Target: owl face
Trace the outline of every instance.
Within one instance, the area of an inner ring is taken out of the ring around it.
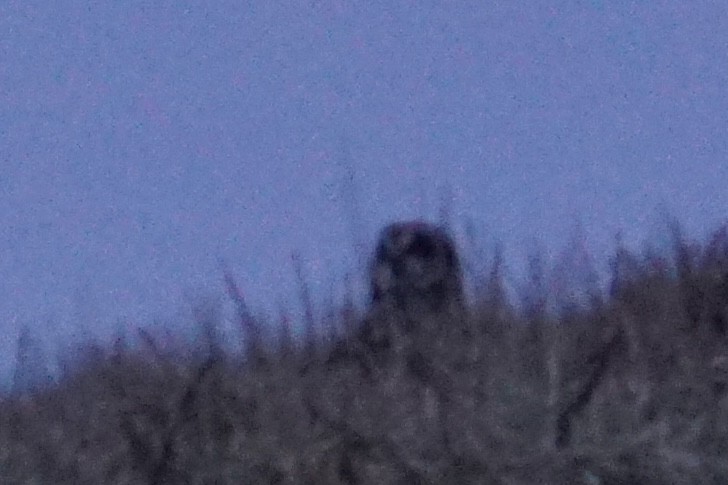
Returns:
[[[382,230],[370,269],[372,303],[385,302],[405,309],[416,305],[435,310],[449,301],[462,298],[462,288],[460,262],[452,240],[444,230],[436,226],[419,221],[393,223]]]

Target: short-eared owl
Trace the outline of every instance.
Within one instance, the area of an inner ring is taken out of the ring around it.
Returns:
[[[462,305],[463,291],[460,261],[453,241],[443,228],[421,221],[409,221],[390,224],[382,230],[370,268],[370,277],[372,306],[383,305],[408,310],[420,309],[428,312],[444,310],[453,304]]]
[[[371,376],[374,369],[386,367],[385,363],[395,354],[406,355],[409,367],[418,368],[416,374],[426,374],[428,360],[422,357],[422,352],[409,348],[414,340],[425,341],[440,340],[438,334],[443,331],[448,335],[462,327],[464,312],[463,290],[460,261],[453,241],[443,228],[421,221],[391,223],[382,230],[370,264],[371,306],[360,327],[352,334],[335,345],[326,361],[330,365],[352,359],[359,362],[366,375]]]

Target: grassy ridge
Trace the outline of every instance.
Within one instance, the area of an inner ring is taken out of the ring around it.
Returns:
[[[150,336],[140,331],[138,349],[119,345],[113,351],[92,353],[56,388],[0,402],[0,483],[135,483],[468,484],[666,484],[728,483],[728,240],[725,227],[702,245],[688,244],[675,231],[672,256],[637,256],[619,248],[612,260],[613,280],[609,297],[555,317],[545,312],[546,294],[534,295],[525,311],[516,311],[504,297],[497,270],[467,313],[434,315],[413,332],[390,331],[389,346],[376,352],[360,347],[362,320],[377,328],[397,329],[398,312],[358,315],[352,311],[340,312],[334,334],[323,338],[311,329],[301,346],[284,331],[274,344],[265,339],[238,299],[248,347],[244,363],[222,352],[211,321],[204,322],[209,350],[205,355],[162,352]],[[240,295],[228,274],[230,295]],[[343,349],[344,358],[331,360],[332,352]]]

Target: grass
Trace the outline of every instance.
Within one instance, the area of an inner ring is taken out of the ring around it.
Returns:
[[[316,332],[322,325],[307,311],[305,341],[295,341],[284,319],[278,339],[270,339],[250,315],[234,278],[226,272],[225,281],[247,336],[245,361],[223,352],[212,318],[199,317],[207,352],[165,351],[143,330],[135,347],[120,341],[111,349],[90,348],[57,386],[7,398],[0,402],[0,483],[161,484],[171,483],[292,484],[722,484],[728,481],[728,232],[722,227],[703,245],[688,243],[674,226],[672,255],[636,255],[620,247],[612,259],[612,286],[608,297],[594,298],[589,307],[570,308],[556,316],[545,311],[548,294],[530,294],[522,312],[503,295],[502,270],[495,268],[466,313],[433,315],[414,330],[402,333],[397,311],[360,315],[350,306],[334,313],[331,332]],[[386,333],[389,345],[375,354],[361,345],[362,324]],[[311,305],[302,276],[302,298]]]

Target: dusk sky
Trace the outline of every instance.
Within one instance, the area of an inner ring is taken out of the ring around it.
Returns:
[[[50,348],[65,338],[91,332],[106,338],[121,320],[129,325],[183,321],[194,295],[223,295],[221,260],[235,275],[254,311],[274,315],[282,305],[294,312],[299,300],[291,255],[297,251],[317,302],[340,293],[344,275],[357,269],[356,247],[368,252],[381,225],[394,220],[420,217],[437,222],[442,205],[449,208],[456,238],[462,245],[470,222],[486,251],[502,240],[509,266],[516,273],[536,238],[556,254],[579,224],[596,263],[604,268],[619,231],[631,246],[658,233],[663,212],[678,218],[690,236],[699,239],[728,219],[728,3],[720,1],[388,2],[356,1],[56,2],[5,1],[0,4],[0,273],[1,377],[13,370],[16,336],[21,325],[32,325]]]

